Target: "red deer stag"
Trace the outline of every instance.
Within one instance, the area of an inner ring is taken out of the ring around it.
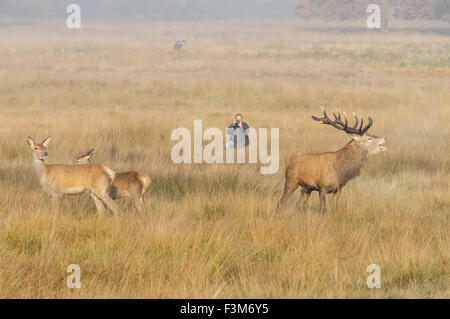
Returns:
[[[387,142],[387,138],[366,134],[373,122],[369,116],[367,125],[363,127],[364,120],[362,118],[358,128],[359,120],[355,113],[356,124],[352,127],[349,127],[347,118],[344,111],[344,121],[339,113],[333,112],[334,121],[330,119],[325,109],[322,106],[323,118],[318,118],[312,115],[313,120],[332,126],[349,134],[352,140],[339,150],[335,152],[330,152],[314,154],[296,154],[291,158],[288,166],[285,172],[285,186],[283,195],[278,204],[279,210],[293,192],[300,186],[301,190],[300,197],[298,203],[298,208],[303,210],[308,200],[312,191],[319,191],[321,212],[326,212],[326,194],[334,194],[336,207],[337,208],[339,198],[341,190],[346,184],[350,180],[358,176],[362,168],[365,164],[369,156],[374,155],[387,149],[382,145]]]

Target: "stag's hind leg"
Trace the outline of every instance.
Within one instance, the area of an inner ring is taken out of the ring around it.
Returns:
[[[334,207],[336,213],[339,209],[339,201],[341,193],[341,189],[338,189],[334,194]]]
[[[278,203],[277,210],[280,210],[283,205],[292,194],[298,187],[299,186],[296,182],[295,184],[286,182],[284,192],[281,198]]]

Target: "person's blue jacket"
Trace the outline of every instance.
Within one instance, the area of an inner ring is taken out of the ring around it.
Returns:
[[[246,122],[242,122],[242,129],[239,125],[235,124],[231,124],[227,129],[227,134],[231,136],[229,141],[233,143],[234,146],[242,146],[237,142],[241,141],[245,141],[245,146],[249,145],[249,139],[248,135],[249,131],[249,126]]]

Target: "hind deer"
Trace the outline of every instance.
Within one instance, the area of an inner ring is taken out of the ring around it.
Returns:
[[[115,177],[115,172],[106,166],[101,164],[66,165],[60,164],[48,165],[43,162],[48,156],[47,150],[51,137],[46,138],[42,143],[35,143],[31,137],[27,137],[27,142],[33,152],[33,165],[41,186],[45,192],[50,194],[54,210],[59,209],[61,200],[64,195],[78,195],[87,192],[91,195],[99,212],[103,211],[105,206],[111,210],[113,214],[117,214],[117,204],[113,202],[109,196],[109,190]]]
[[[278,209],[280,209],[293,192],[299,187],[301,188],[300,198],[297,205],[300,210],[304,208],[313,190],[319,192],[321,212],[326,212],[326,194],[334,194],[336,210],[338,207],[338,203],[341,191],[348,181],[358,176],[361,170],[367,161],[368,157],[384,151],[388,148],[382,145],[387,142],[387,138],[367,134],[367,132],[374,122],[369,116],[367,125],[363,127],[364,120],[362,118],[358,128],[359,120],[355,113],[356,122],[353,127],[349,127],[347,117],[344,112],[344,121],[338,112],[332,112],[334,119],[330,119],[325,109],[322,106],[323,117],[320,118],[312,116],[314,120],[346,132],[350,136],[352,140],[339,150],[335,152],[330,152],[314,154],[295,154],[290,160],[285,172],[285,185],[284,192],[278,204]]]
[[[117,172],[114,179],[109,192],[111,198],[116,199],[119,197],[131,197],[136,207],[141,214],[144,208],[143,197],[151,182],[151,180],[147,174],[143,172],[131,171],[126,172]],[[75,164],[80,164],[91,163],[91,157],[94,153],[94,149],[92,149],[85,154],[77,157]]]

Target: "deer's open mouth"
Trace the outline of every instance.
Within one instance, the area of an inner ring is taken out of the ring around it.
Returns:
[[[378,143],[378,147],[381,152],[382,150],[382,152],[387,150],[387,147],[383,145],[387,142],[387,139],[385,139],[383,140]]]

